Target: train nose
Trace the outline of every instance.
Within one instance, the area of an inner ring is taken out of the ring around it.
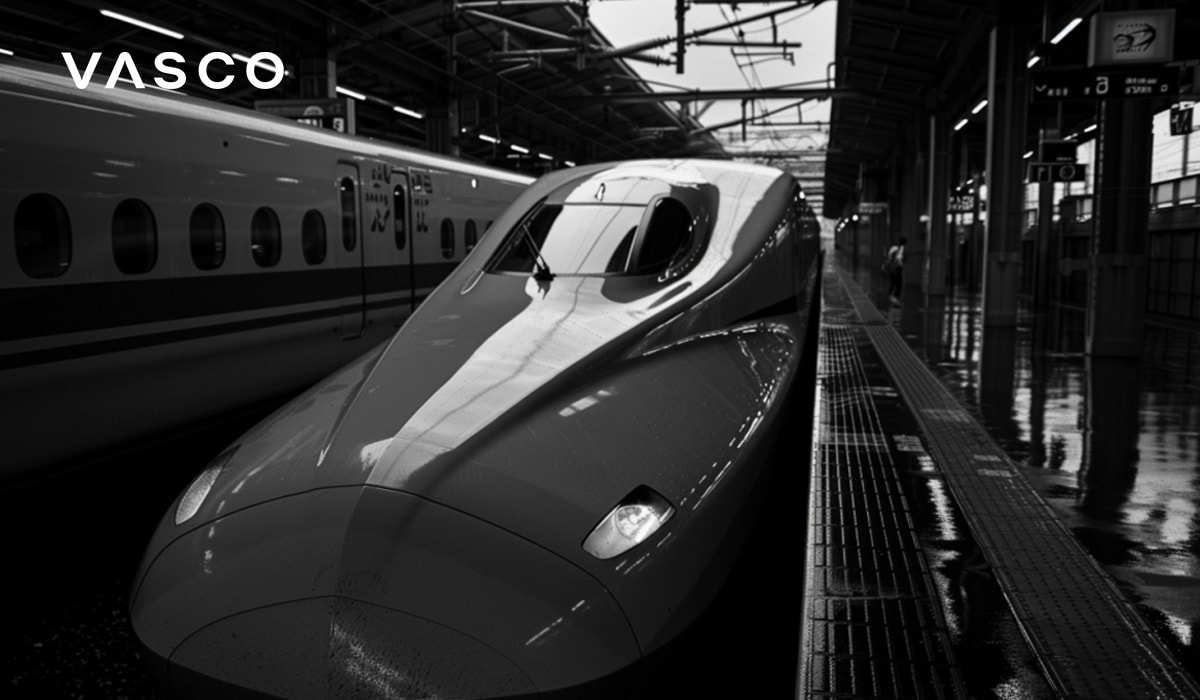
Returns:
[[[154,553],[132,603],[132,625],[154,669],[173,697],[230,697],[239,692],[253,696],[359,698],[506,697],[583,687],[600,688],[605,696],[617,695],[641,653],[622,612],[595,578],[553,553],[481,520],[406,493],[362,486],[319,490],[268,502],[224,517],[180,535]]]
[[[171,654],[167,677],[172,696],[213,698],[264,695],[289,698],[457,698],[535,695],[538,687],[511,659],[466,635],[420,617],[341,597],[320,597],[247,611],[210,624],[188,638]]]

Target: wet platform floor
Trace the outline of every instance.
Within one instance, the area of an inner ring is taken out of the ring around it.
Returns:
[[[801,697],[1115,697],[1200,697],[1196,684],[1107,573],[1088,553],[1015,462],[953,394],[939,382],[901,337],[894,313],[881,314],[851,277],[830,265],[826,269],[825,302],[818,372],[818,405],[811,490],[807,592],[797,693]]]

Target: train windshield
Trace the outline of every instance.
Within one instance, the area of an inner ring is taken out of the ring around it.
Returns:
[[[693,243],[693,218],[685,206],[676,199],[661,196],[649,204],[563,203],[557,204],[541,203],[510,233],[510,239],[490,269],[496,272],[529,273],[543,265],[557,275],[654,274],[664,269]]]

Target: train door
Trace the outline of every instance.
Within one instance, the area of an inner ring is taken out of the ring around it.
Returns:
[[[392,200],[394,239],[396,248],[400,251],[404,276],[403,288],[409,295],[409,312],[415,311],[416,300],[414,241],[412,235],[412,193],[408,173],[403,170],[393,170],[392,175]],[[402,324],[397,322],[397,326]]]
[[[430,230],[430,212],[433,190],[433,185],[430,171],[418,168],[409,168],[409,175],[411,211],[411,236],[410,257],[412,277],[413,305],[414,309],[440,280],[436,277],[437,271],[432,254]]]
[[[339,328],[343,339],[348,340],[360,337],[366,324],[365,273],[365,245],[361,240],[363,214],[361,181],[357,164],[338,163],[337,176],[341,224],[340,228],[341,240],[335,260],[341,273],[339,287],[342,306]]]

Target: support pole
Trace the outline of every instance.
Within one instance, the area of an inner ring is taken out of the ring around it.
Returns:
[[[930,296],[945,296],[946,260],[948,243],[947,230],[947,208],[949,159],[947,149],[949,133],[945,116],[934,111],[929,118],[928,187],[926,208],[928,237],[928,247],[923,279],[924,293]]]
[[[1021,234],[1024,224],[1024,179],[1022,170],[1026,123],[1026,101],[1025,58],[1028,52],[1027,29],[1012,18],[1002,18],[1001,23],[991,30],[989,56],[986,184],[988,189],[986,239],[983,276],[984,284],[983,308],[984,326],[1015,327],[1019,284]]]
[[[1145,315],[1146,269],[1146,241],[1148,234],[1149,204],[1148,200],[1152,150],[1152,110],[1149,100],[1114,100],[1103,101],[1100,108],[1099,133],[1097,140],[1094,218],[1089,279],[1085,352],[1093,357],[1137,357],[1141,352]]]

